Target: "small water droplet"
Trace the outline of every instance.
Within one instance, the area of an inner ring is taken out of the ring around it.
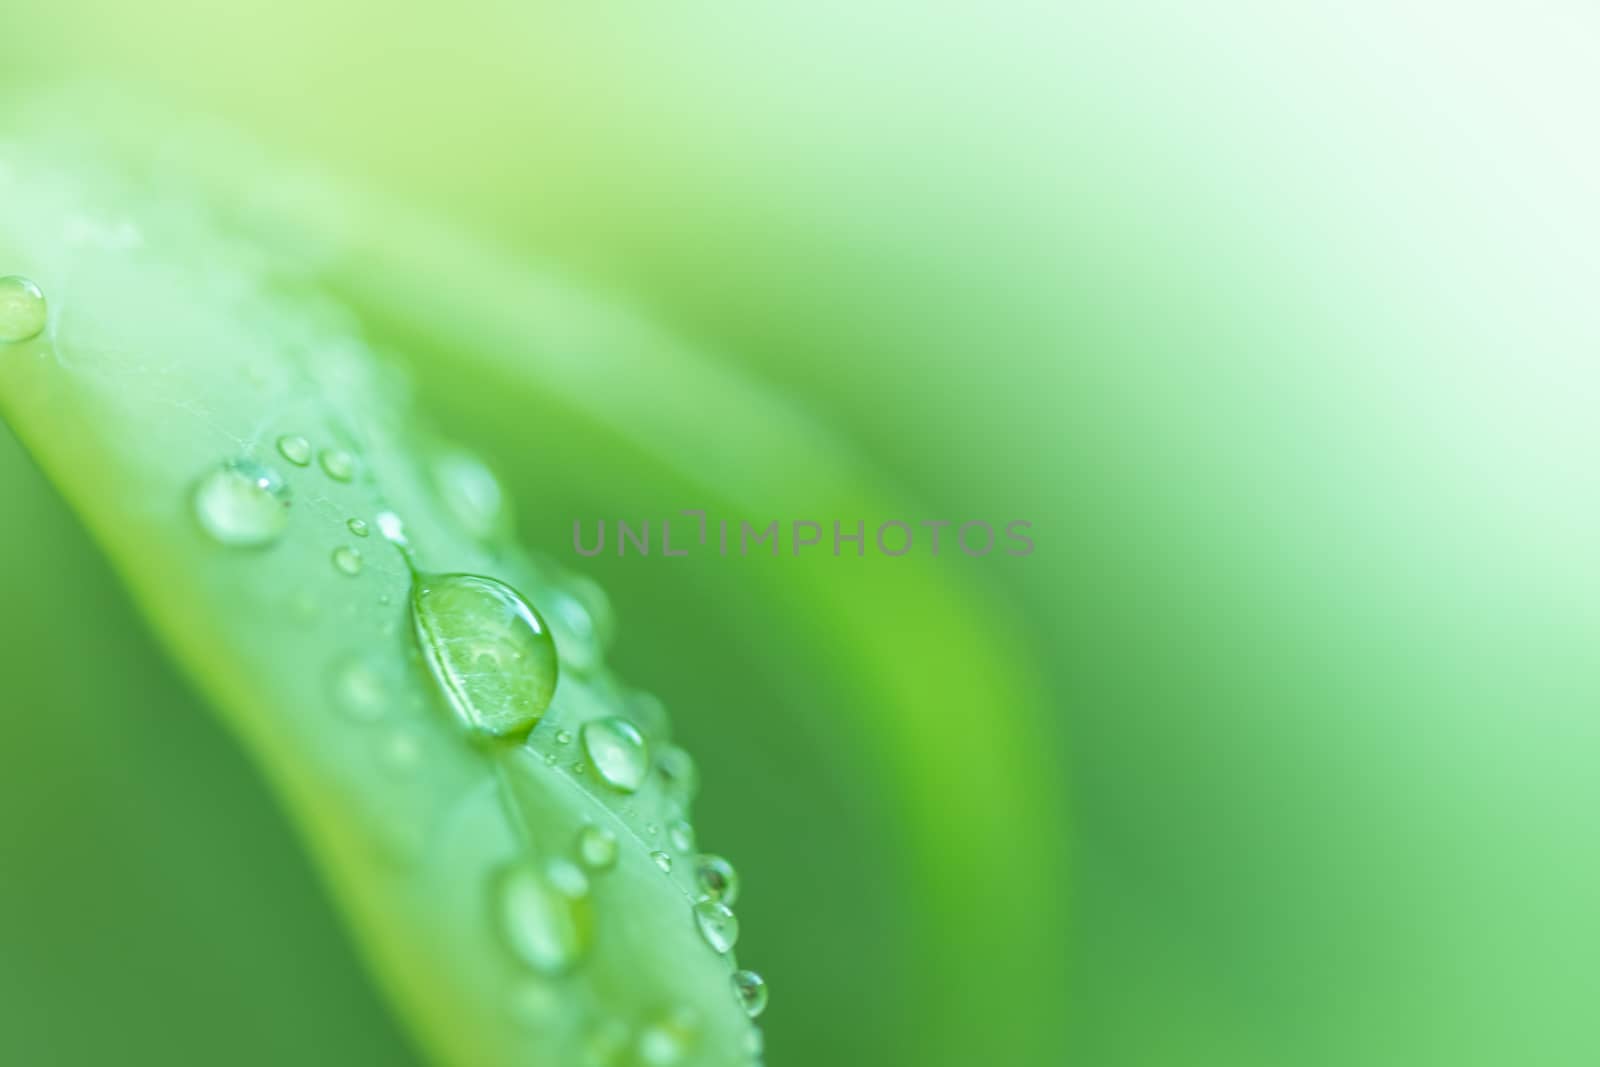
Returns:
[[[585,957],[593,937],[593,914],[586,877],[576,865],[562,859],[553,859],[541,866],[530,861],[518,862],[501,871],[496,886],[498,916],[513,951],[520,960],[539,973],[553,976],[569,972]]]
[[[504,493],[497,478],[482,461],[465,450],[453,449],[438,455],[433,464],[434,480],[441,498],[449,510],[468,533],[482,541],[504,531],[507,521]]]
[[[555,735],[556,743],[564,745],[570,743],[573,735],[570,731],[563,729],[557,731]]]
[[[693,906],[694,918],[705,941],[719,954],[727,954],[737,942],[739,931],[739,922],[731,909],[719,900],[703,899]]]
[[[253,461],[240,459],[225,463],[202,479],[196,487],[193,500],[196,517],[204,531],[218,543],[233,547],[258,547],[270,544],[280,536],[288,521],[288,492],[278,473]]]
[[[672,1067],[683,1062],[698,1038],[700,1026],[698,1013],[686,1006],[680,1006],[643,1026],[635,1042],[635,1058],[642,1067]]]
[[[500,737],[524,736],[544,715],[557,684],[557,656],[547,628],[535,610],[511,587],[494,579],[464,574],[419,576],[412,598],[412,613],[417,635],[432,675],[463,726],[476,733]]]
[[[629,793],[637,791],[644,783],[650,767],[648,750],[643,737],[632,723],[620,717],[610,717],[587,722],[580,731],[584,750],[600,777],[613,788]]]
[[[570,771],[576,776],[581,776],[585,774],[585,766],[582,762],[576,761],[571,764]]]
[[[669,746],[657,755],[656,764],[667,794],[679,807],[687,809],[697,793],[699,786],[698,769],[693,759],[686,750],[676,746]]]
[[[670,720],[662,701],[655,695],[646,691],[638,690],[629,694],[626,699],[626,715],[652,743],[665,742],[670,736]]]
[[[583,608],[588,619],[592,637],[602,651],[613,642],[615,630],[615,615],[609,598],[600,585],[591,578],[581,575],[574,575],[567,580],[567,591]]]
[[[285,460],[297,466],[304,467],[310,464],[313,454],[313,450],[310,443],[305,437],[297,435],[284,435],[277,439],[276,446],[279,453]]]
[[[664,872],[670,873],[673,866],[673,862],[672,858],[668,853],[660,851],[655,851],[650,854],[652,859],[658,867]]]
[[[736,996],[751,1019],[760,1016],[767,1006],[769,994],[765,980],[756,972],[748,970],[738,970],[732,976],[732,983]]]
[[[695,841],[695,833],[691,824],[686,819],[673,819],[667,826],[668,838],[673,848],[681,852],[689,852],[694,849]]]
[[[359,518],[352,518],[348,520],[347,527],[352,535],[361,538],[367,538],[370,534],[370,529],[367,522]]]
[[[583,1041],[585,1067],[617,1067],[625,1051],[631,1031],[629,1026],[620,1018],[612,1016],[599,1021],[585,1035]]]
[[[308,622],[317,618],[320,613],[320,607],[316,596],[311,590],[303,589],[296,592],[290,601],[290,608],[296,619],[302,622]]]
[[[584,827],[579,832],[577,848],[580,863],[589,870],[597,872],[609,870],[616,864],[619,853],[619,844],[617,836],[610,830],[602,826],[590,824]]]
[[[363,559],[358,550],[348,546],[339,546],[332,554],[332,561],[337,570],[348,576],[357,576],[363,568]]]
[[[536,979],[520,982],[512,990],[508,1000],[508,1007],[514,1020],[530,1028],[543,1028],[556,1018],[564,1003],[564,999],[555,985]]]
[[[660,831],[658,825],[652,822],[646,824],[644,828],[647,836],[654,837],[658,836]]]
[[[408,545],[403,522],[398,515],[391,511],[383,511],[376,516],[376,521],[380,534],[390,542],[403,547]]]
[[[0,278],[0,343],[21,343],[32,339],[42,333],[47,323],[47,306],[43,293],[35,283],[25,277],[11,275]]]
[[[556,754],[552,752],[545,754],[544,760],[547,765],[552,767],[556,766],[558,760]]]
[[[580,600],[569,592],[557,590],[553,593],[551,618],[556,627],[558,648],[562,654],[564,662],[580,673],[588,673],[601,665],[603,650],[589,611]]]
[[[415,733],[409,730],[397,730],[384,739],[379,753],[381,762],[385,769],[393,773],[405,773],[417,766],[421,759],[422,749],[420,740]]]
[[[696,861],[696,882],[701,892],[709,899],[722,902],[730,907],[737,902],[740,885],[738,874],[731,863],[719,855],[703,854]]]
[[[347,716],[360,721],[371,721],[381,717],[387,708],[390,699],[380,673],[369,662],[356,658],[344,662],[336,668],[334,676],[334,694],[337,705]]]
[[[328,477],[340,482],[348,482],[352,479],[355,469],[355,460],[351,453],[343,449],[323,449],[319,457],[320,466]]]

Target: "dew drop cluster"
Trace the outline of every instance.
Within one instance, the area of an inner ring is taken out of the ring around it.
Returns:
[[[709,953],[731,959],[741,931],[734,909],[740,880],[730,861],[700,849],[688,812],[699,786],[698,768],[685,750],[671,743],[669,718],[658,699],[638,691],[616,699],[621,714],[572,713],[540,739],[534,732],[552,706],[563,669],[583,678],[599,670],[613,627],[610,606],[600,588],[583,578],[547,583],[545,613],[505,580],[483,574],[419,570],[404,525],[393,511],[341,519],[343,534],[368,542],[373,528],[402,554],[413,579],[407,606],[417,654],[443,706],[465,740],[496,758],[525,746],[543,758],[523,761],[538,774],[563,775],[595,797],[611,820],[588,821],[564,847],[524,839],[487,886],[488,910],[509,959],[529,977],[513,997],[518,1013],[533,1019],[551,1005],[546,983],[580,971],[600,936],[596,886],[635,857],[647,859],[687,895],[685,918]],[[290,527],[292,493],[283,475],[252,456],[226,460],[197,479],[191,500],[200,529],[218,546],[265,550]],[[376,663],[356,657],[336,664],[330,679],[334,706],[350,721],[374,732],[377,764],[387,772],[406,774],[426,758],[424,735],[390,715],[397,696]],[[466,534],[487,545],[505,537],[511,527],[504,492],[487,468],[464,452],[447,452],[431,466],[440,503]],[[585,1040],[598,1052],[643,1064],[676,1064],[692,1053],[702,1022],[687,1004],[631,1021],[608,1017],[594,1021]],[[363,467],[358,456],[338,446],[318,447],[308,436],[286,432],[271,445],[293,476],[350,484]],[[732,972],[732,997],[752,1020],[767,1007],[767,984],[752,970]],[[368,564],[362,549],[347,541],[326,548],[333,572],[345,579],[359,579]],[[0,332],[5,340],[31,327],[0,279]],[[509,823],[526,835],[514,796],[502,796]],[[760,1032],[751,1029],[750,1053],[759,1054]],[[660,822],[641,822],[639,804]]]

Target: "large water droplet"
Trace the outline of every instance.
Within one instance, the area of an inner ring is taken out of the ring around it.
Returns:
[[[673,862],[672,858],[668,853],[661,851],[653,851],[650,855],[655,864],[665,873],[670,873],[673,867]]]
[[[370,530],[369,526],[365,520],[353,517],[348,520],[347,527],[352,535],[362,538],[366,538],[370,536]]]
[[[758,1017],[766,1008],[769,995],[765,980],[756,972],[747,970],[739,970],[732,975],[732,983],[737,998],[751,1018]]]
[[[472,575],[420,575],[412,594],[412,614],[418,638],[434,679],[463,725],[476,734],[516,738],[526,734],[545,713],[556,687],[558,667],[554,646],[543,620],[517,592],[498,580]]]
[[[736,870],[729,861],[719,855],[705,854],[698,858],[695,871],[696,883],[702,893],[709,899],[722,902],[730,907],[737,902],[740,885]]]
[[[586,753],[602,779],[616,789],[629,793],[637,791],[644,783],[650,767],[648,750],[643,737],[633,724],[620,717],[610,717],[585,723],[581,731],[581,738]]]
[[[587,825],[580,830],[577,845],[578,861],[590,871],[599,872],[608,870],[615,866],[619,852],[619,844],[617,836],[610,830],[600,825]]]
[[[503,870],[496,881],[497,914],[512,949],[519,959],[539,973],[553,976],[569,972],[583,959],[593,939],[593,914],[586,878],[576,865],[561,859],[554,859],[540,866],[530,861],[519,862]]]
[[[337,570],[346,575],[353,577],[359,574],[363,568],[363,559],[358,550],[348,546],[340,546],[333,551],[332,560]]]
[[[286,527],[288,520],[288,494],[282,479],[272,470],[250,460],[235,460],[224,464],[203,478],[196,487],[193,500],[196,517],[204,531],[218,543],[234,547],[260,547],[274,542]]]
[[[731,909],[719,901],[704,899],[693,905],[694,918],[704,939],[719,954],[727,954],[736,944],[739,932],[739,922]]]
[[[18,343],[30,340],[42,333],[47,322],[47,306],[43,293],[35,283],[24,277],[13,275],[0,278],[0,343]]]

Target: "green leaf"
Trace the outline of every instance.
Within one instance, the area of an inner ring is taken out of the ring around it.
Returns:
[[[807,517],[917,518],[854,454],[796,407],[600,299],[366,191],[358,196],[294,174],[213,132],[179,128],[158,115],[140,114],[98,122],[92,149],[51,148],[72,162],[30,188],[47,203],[58,189],[90,187],[100,216],[38,225],[7,217],[0,235],[29,233],[0,262],[70,296],[81,276],[56,246],[62,227],[108,252],[131,236],[121,222],[136,219],[145,244],[117,254],[168,264],[189,298],[217,302],[234,335],[247,334],[310,381],[287,424],[309,435],[301,415],[324,414],[328,434],[361,452],[379,478],[382,501],[404,517],[424,570],[476,570],[510,580],[544,612],[562,576],[537,568],[507,543],[504,519],[491,524],[440,476],[461,458],[407,413],[408,380],[429,408],[505,463],[532,531],[544,545],[560,544],[573,514],[669,515],[694,506],[731,521]],[[833,558],[722,566],[690,592],[749,653],[768,658],[746,698],[755,713],[786,707],[814,720],[778,736],[805,736],[815,765],[766,789],[788,820],[809,818],[808,783],[830,775],[840,796],[888,797],[894,844],[907,846],[891,860],[871,851],[887,838],[862,833],[831,850],[810,882],[818,893],[851,885],[782,932],[792,946],[868,944],[885,951],[812,995],[812,1003],[859,1004],[884,1054],[931,1064],[979,1061],[995,1029],[1039,1037],[1040,1061],[1050,1059],[1047,1027],[1066,961],[1039,946],[1064,944],[1062,783],[1019,709],[1040,705],[1039,679],[1025,666],[1005,617],[945,560],[915,556],[858,566]],[[55,457],[18,427],[112,551],[148,612],[157,610],[126,558],[145,559],[95,522],[61,465],[72,435],[56,427]],[[69,130],[119,109],[75,100],[31,108],[43,130]],[[169,495],[236,449],[240,435],[219,435],[158,490]],[[430,971],[406,990],[380,958],[379,969],[406,1019],[442,977]],[[341,888],[346,911],[368,949],[395,934]],[[245,739],[275,780],[297,756],[245,731]],[[782,870],[791,842],[767,834],[764,870]],[[427,1043],[439,1055],[460,1055],[448,1018]],[[532,735],[536,748],[575,690],[563,680],[550,716]],[[253,424],[247,440],[263,455],[279,426]],[[214,262],[248,279],[214,294]],[[55,346],[85,325],[58,309]],[[587,718],[619,708],[609,680]],[[405,642],[400,599],[382,616]],[[403,563],[390,555],[385,583],[405,585]],[[331,571],[332,539],[305,566]],[[1008,982],[965,983],[961,974],[1008,974]],[[392,364],[372,353],[372,337],[394,346]],[[99,286],[104,309],[118,307],[117,285]],[[830,691],[849,695],[839,708],[815,706]],[[736,814],[757,834],[765,812]],[[421,907],[393,923],[433,922]],[[368,804],[363,788],[350,788],[349,804]],[[851,776],[875,779],[872,789],[845,784]],[[314,838],[317,826],[289,799]],[[635,630],[630,649],[653,637]]]
[[[170,178],[149,183],[106,159],[39,142],[6,151],[0,262],[40,284],[50,304],[49,327],[36,340],[0,346],[0,409],[106,552],[167,646],[232,725],[291,811],[401,1018],[441,1062],[472,1063],[749,1063],[753,1029],[733,990],[734,956],[713,951],[694,918],[695,862],[667,829],[689,801],[659,708],[608,673],[600,656],[608,609],[593,587],[526,555],[507,535],[491,474],[436,437],[413,411],[408,382],[304,269],[316,249],[243,227]],[[422,572],[486,574],[513,586],[545,616],[561,656],[553,703],[526,740],[477,739],[463,729],[420,652],[409,615],[415,567]],[[636,794],[608,786],[581,749],[583,724],[613,715],[636,720],[658,760]],[[581,866],[580,835],[612,834],[621,842],[615,865]],[[270,479],[287,503],[278,524],[248,485]],[[379,533],[403,523],[406,551]]]

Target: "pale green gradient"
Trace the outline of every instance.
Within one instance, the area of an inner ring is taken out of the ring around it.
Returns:
[[[836,425],[933,517],[1032,518],[1042,550],[1028,561],[944,562],[984,593],[1020,656],[1047,673],[1049,697],[1025,708],[929,708],[927,729],[963,732],[1003,713],[1060,773],[1028,795],[1052,795],[1071,870],[1045,841],[1028,874],[1058,879],[1071,942],[1040,941],[1037,971],[940,975],[953,997],[974,984],[1014,983],[1038,1016],[966,1036],[1002,1063],[1292,1065],[1582,1065],[1600,1059],[1592,1006],[1600,996],[1597,612],[1600,168],[1593,127],[1600,17],[1586,4],[949,4],[680,5],[631,12],[474,3],[408,17],[366,0],[332,11],[257,2],[209,12],[162,1],[35,6],[0,37],[0,77],[9,85],[90,75],[235,122],[269,150],[387,190],[517,255],[545,259],[630,302]],[[723,648],[660,640],[698,579],[612,560],[602,576],[625,622],[624,671],[691,702],[708,674],[732,672],[696,738],[743,788],[761,791],[787,827],[808,815],[783,806],[813,788],[834,812],[876,797],[870,788],[812,782],[784,756],[809,727],[713,731],[743,685],[806,672],[798,650],[763,646],[761,667],[724,666]],[[890,1062],[940,1021],[842,958],[809,959],[780,887],[813,861],[731,817],[768,886],[752,929],[794,927],[772,937],[771,1064]],[[386,1035],[347,962],[327,980],[356,1006],[278,1003],[300,1025]],[[262,903],[255,918],[320,943],[327,926],[302,872],[289,910]],[[941,935],[891,912],[877,896],[863,957]],[[7,522],[21,591],[29,554],[66,551],[32,531],[42,504]],[[884,803],[848,853],[905,847],[900,809]],[[853,875],[913,895],[904,855]],[[5,898],[13,915],[50,898],[42,877]],[[440,399],[460,430],[475,424],[471,396]],[[777,710],[803,716],[798,679]],[[559,546],[562,523],[529,534]],[[1063,963],[1071,982],[1037,989]]]

